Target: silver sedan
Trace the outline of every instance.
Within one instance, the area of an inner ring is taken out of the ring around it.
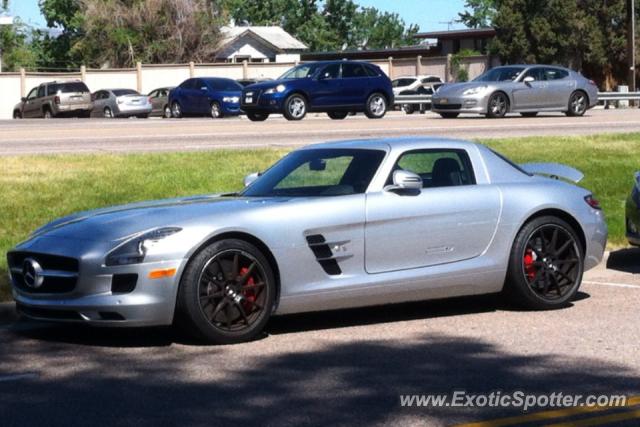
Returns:
[[[582,178],[580,171],[557,164],[516,165],[486,147],[465,141],[412,138],[408,139],[335,142],[308,147],[292,152],[264,173],[248,175],[242,192],[132,204],[79,213],[53,222],[36,231],[7,255],[18,310],[31,318],[113,326],[169,325],[175,322],[202,339],[219,344],[246,341],[259,335],[271,315],[386,304],[417,300],[505,292],[519,304],[536,310],[567,306],[579,289],[583,272],[601,262],[608,232],[598,203],[587,189],[548,176],[562,177],[575,182]]]
[[[590,108],[594,107],[598,101],[598,89],[594,82],[587,79],[579,73],[562,67],[542,65],[514,65],[493,68],[470,82],[443,85],[432,98],[432,111],[438,113],[445,118],[454,118],[463,113],[482,114],[492,118],[502,118],[508,113],[519,113],[526,117],[532,117],[541,112],[563,112],[569,116],[582,116]]]

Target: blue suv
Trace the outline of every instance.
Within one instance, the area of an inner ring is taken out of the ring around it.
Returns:
[[[168,102],[170,106],[172,117],[178,118],[188,115],[209,115],[213,118],[220,118],[226,115],[238,115],[241,113],[240,106],[240,98],[242,91],[242,86],[234,80],[223,78],[216,78],[202,77],[200,78],[191,78],[185,81],[169,93],[169,98]]]
[[[374,119],[383,118],[394,99],[391,81],[379,67],[365,62],[347,61],[325,61],[301,64],[288,71],[277,80],[254,84],[246,87],[242,92],[241,107],[251,121],[265,121],[271,113],[282,113],[287,120],[302,120],[308,112],[326,112],[330,118],[337,120],[344,119],[351,112],[364,112],[367,117]]]

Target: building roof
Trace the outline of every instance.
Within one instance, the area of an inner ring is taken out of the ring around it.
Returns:
[[[221,31],[223,35],[223,39],[221,43],[222,47],[231,43],[241,37],[247,35],[254,36],[281,51],[294,50],[308,50],[307,46],[280,27],[276,26],[235,26],[233,27],[223,27]]]
[[[491,27],[486,28],[470,28],[458,30],[441,31],[417,33],[414,38],[423,39],[437,39],[442,40],[468,38],[486,38],[496,36],[496,30]]]
[[[436,51],[435,46],[427,45],[419,45],[415,46],[407,46],[385,49],[372,49],[352,50],[336,51],[314,52],[302,53],[302,60],[323,60],[342,59],[346,58],[353,59],[385,59],[389,57],[399,58],[406,57],[414,57],[418,55],[429,56],[433,55]]]

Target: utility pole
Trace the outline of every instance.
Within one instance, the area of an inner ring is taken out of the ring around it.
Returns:
[[[636,64],[635,57],[636,59],[635,42],[635,0],[627,0],[628,28],[628,68],[629,66],[628,75],[629,92],[636,92]]]

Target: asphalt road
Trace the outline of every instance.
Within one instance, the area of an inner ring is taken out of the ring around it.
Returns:
[[[518,115],[499,120],[492,120],[479,116],[463,116],[457,119],[443,119],[433,113],[408,115],[395,111],[381,120],[370,120],[360,115],[341,121],[330,120],[323,114],[312,114],[302,122],[288,122],[279,116],[261,123],[254,123],[245,118],[231,118],[214,121],[206,118],[174,119],[168,120],[156,119],[80,120],[76,119],[0,121],[0,155],[105,152],[187,151],[226,148],[249,148],[271,146],[297,146],[330,140],[417,135],[430,135],[463,138],[490,138],[553,135],[580,135],[612,132],[640,132],[640,109],[614,110],[590,110],[585,117],[571,118],[555,113],[544,114],[534,118],[523,118]]]
[[[263,340],[234,346],[200,346],[164,329],[122,330],[47,325],[23,321],[0,327],[0,423],[4,426],[70,425],[149,426],[176,425],[447,425],[490,420],[484,426],[515,425],[535,425],[580,420],[576,425],[639,425],[640,408],[592,411],[582,408],[549,412],[550,408],[533,409],[526,414],[515,408],[408,408],[400,406],[400,394],[449,393],[456,389],[474,393],[498,391],[535,393],[617,394],[640,395],[640,347],[638,326],[640,301],[640,250],[625,249],[612,253],[607,262],[587,274],[579,296],[569,308],[548,312],[517,311],[500,303],[493,296],[272,318]],[[508,422],[498,421],[507,415],[517,417]]]

